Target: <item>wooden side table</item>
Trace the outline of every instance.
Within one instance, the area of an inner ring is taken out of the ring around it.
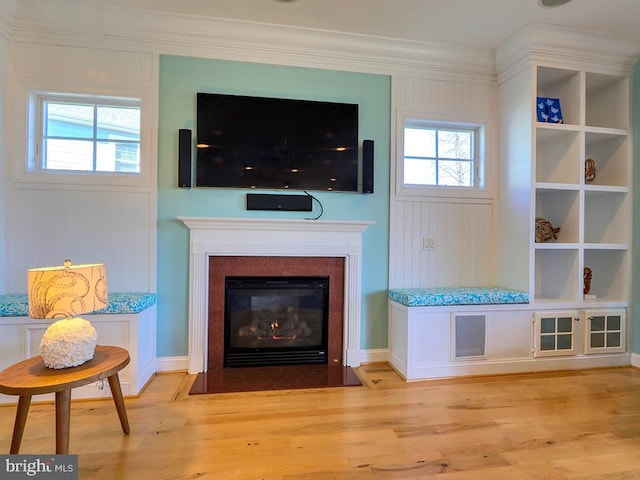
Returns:
[[[71,389],[107,378],[124,434],[128,434],[130,429],[118,374],[130,361],[128,350],[113,346],[96,346],[93,359],[79,366],[63,369],[52,369],[45,367],[41,356],[35,356],[15,364],[0,372],[0,393],[19,396],[10,452],[18,455],[32,395],[55,393],[56,431],[56,454],[67,454],[69,449],[69,438]]]

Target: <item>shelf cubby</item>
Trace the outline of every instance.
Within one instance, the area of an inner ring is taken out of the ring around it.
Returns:
[[[629,86],[627,77],[597,73],[586,72],[585,77],[585,122],[586,126],[603,127],[617,129],[627,129],[629,125]]]
[[[564,124],[573,125],[580,125],[581,111],[580,105],[581,91],[580,73],[578,71],[538,66],[536,84],[537,84],[536,95],[540,97],[559,98],[564,121]]]
[[[623,192],[595,191],[586,190],[585,195],[584,232],[584,242],[588,244],[625,244],[630,235],[629,226],[629,213],[627,207],[627,193]]]
[[[536,131],[536,181],[552,183],[579,183],[580,177],[579,161],[580,155],[579,132],[564,129],[544,128],[549,124],[538,124]]]
[[[628,134],[616,134],[586,131],[585,136],[585,159],[590,158],[595,161],[597,170],[596,178],[588,185],[628,186],[630,181],[629,177],[628,160],[630,151]]]
[[[558,238],[555,242],[562,243],[576,243],[580,241],[580,234],[579,195],[577,190],[571,190],[544,188],[536,188],[536,217],[541,217],[551,222],[554,227],[559,227]]]
[[[573,301],[577,298],[578,278],[578,249],[539,249],[535,251],[535,297],[536,301],[543,300],[552,300]]]
[[[601,250],[597,249],[584,249],[584,267],[588,267],[592,270],[592,274],[590,294],[597,296],[591,301],[622,301],[626,300],[628,295],[626,279],[628,276],[628,250],[623,250],[605,249]]]

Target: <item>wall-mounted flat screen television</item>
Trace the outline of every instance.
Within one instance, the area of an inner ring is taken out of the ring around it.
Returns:
[[[196,187],[229,187],[238,188],[343,191],[354,192],[358,190],[358,104],[204,93],[197,93],[197,124]]]

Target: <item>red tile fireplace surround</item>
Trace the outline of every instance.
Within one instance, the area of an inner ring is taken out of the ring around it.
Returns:
[[[240,256],[209,256],[208,352],[208,372],[217,368],[222,368],[224,347],[224,314],[225,276],[329,276],[329,285],[328,364],[342,365],[344,294],[344,258],[336,257],[304,257],[260,256],[256,257]]]
[[[277,275],[330,275],[330,328],[329,363],[336,361],[343,366],[356,367],[360,365],[361,357],[360,339],[362,294],[361,289],[362,233],[374,222],[368,221],[339,221],[317,220],[204,217],[177,217],[189,229],[189,324],[188,373],[206,372],[210,365],[222,365],[223,335],[223,323],[218,320],[223,319],[224,275]]]

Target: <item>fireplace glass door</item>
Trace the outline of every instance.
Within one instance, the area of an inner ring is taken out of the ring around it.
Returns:
[[[227,276],[225,280],[225,290],[224,367],[322,363],[327,362],[329,277],[321,276],[308,277],[304,276]]]

